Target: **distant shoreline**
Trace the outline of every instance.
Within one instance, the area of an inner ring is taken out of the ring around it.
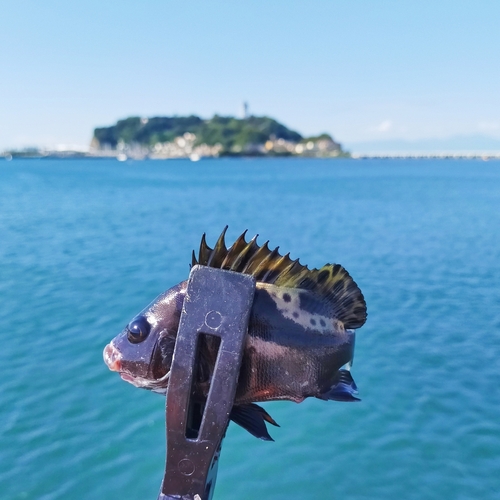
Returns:
[[[128,157],[120,153],[116,154],[102,154],[86,153],[71,151],[48,151],[38,152],[12,151],[12,152],[0,154],[0,160],[9,161],[23,159],[30,159],[34,160],[47,159],[107,159],[122,162],[129,160],[134,161],[164,161],[181,160],[195,162],[202,160],[247,159],[292,159],[300,161],[305,159],[326,160],[336,160],[340,159],[357,160],[378,160],[382,159],[393,160],[420,160],[424,159],[435,160],[480,160],[484,161],[493,160],[500,160],[500,153],[457,153],[421,154],[360,154],[352,153],[351,155],[332,157],[308,157],[292,155],[225,155],[217,157],[200,157],[196,158],[184,157],[174,158]]]

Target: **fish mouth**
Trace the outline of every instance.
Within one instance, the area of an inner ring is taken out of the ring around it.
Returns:
[[[136,387],[151,390],[158,392],[165,392],[167,388],[167,384],[170,376],[170,370],[162,377],[158,379],[149,379],[132,375],[124,371],[119,372],[121,378],[125,381],[130,383]]]
[[[104,348],[103,355],[104,361],[110,370],[113,371],[121,372],[122,364],[122,358],[121,354],[111,342]]]
[[[122,379],[123,380],[128,382],[133,383],[135,379],[134,378],[134,377],[129,374],[125,372],[120,372],[119,374]]]
[[[123,369],[122,356],[119,350],[111,343],[104,348],[103,355],[104,361],[110,370],[118,372],[123,381],[128,382],[137,387],[161,392],[165,392],[170,375],[170,370],[158,379],[150,379],[133,375]]]

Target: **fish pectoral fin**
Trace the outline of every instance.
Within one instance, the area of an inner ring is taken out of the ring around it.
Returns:
[[[320,399],[327,400],[331,400],[347,402],[360,401],[360,399],[354,396],[359,392],[350,372],[344,369],[339,369],[335,377],[334,383],[328,391],[318,396]]]
[[[265,422],[267,422],[275,426],[279,426],[269,414],[261,407],[253,403],[233,406],[230,416],[231,420],[242,427],[255,437],[267,441],[274,441],[272,437],[269,434]]]

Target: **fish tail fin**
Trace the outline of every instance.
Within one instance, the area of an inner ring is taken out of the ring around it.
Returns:
[[[233,406],[230,415],[231,420],[242,427],[255,437],[267,441],[274,441],[272,437],[269,434],[265,422],[267,422],[275,426],[280,427],[269,414],[261,407],[253,403]]]
[[[358,393],[357,387],[350,372],[344,369],[339,369],[334,378],[334,383],[328,391],[318,396],[319,399],[340,401],[347,402],[359,401],[361,400],[354,395]]]

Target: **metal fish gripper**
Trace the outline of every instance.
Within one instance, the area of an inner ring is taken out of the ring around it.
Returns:
[[[243,274],[209,267],[194,265],[190,274],[173,356],[166,399],[166,428],[167,444],[165,472],[158,500],[211,500],[215,487],[219,455],[233,405],[256,283],[255,277]],[[194,401],[192,391],[201,336],[217,337],[220,343],[207,399],[204,405]]]

